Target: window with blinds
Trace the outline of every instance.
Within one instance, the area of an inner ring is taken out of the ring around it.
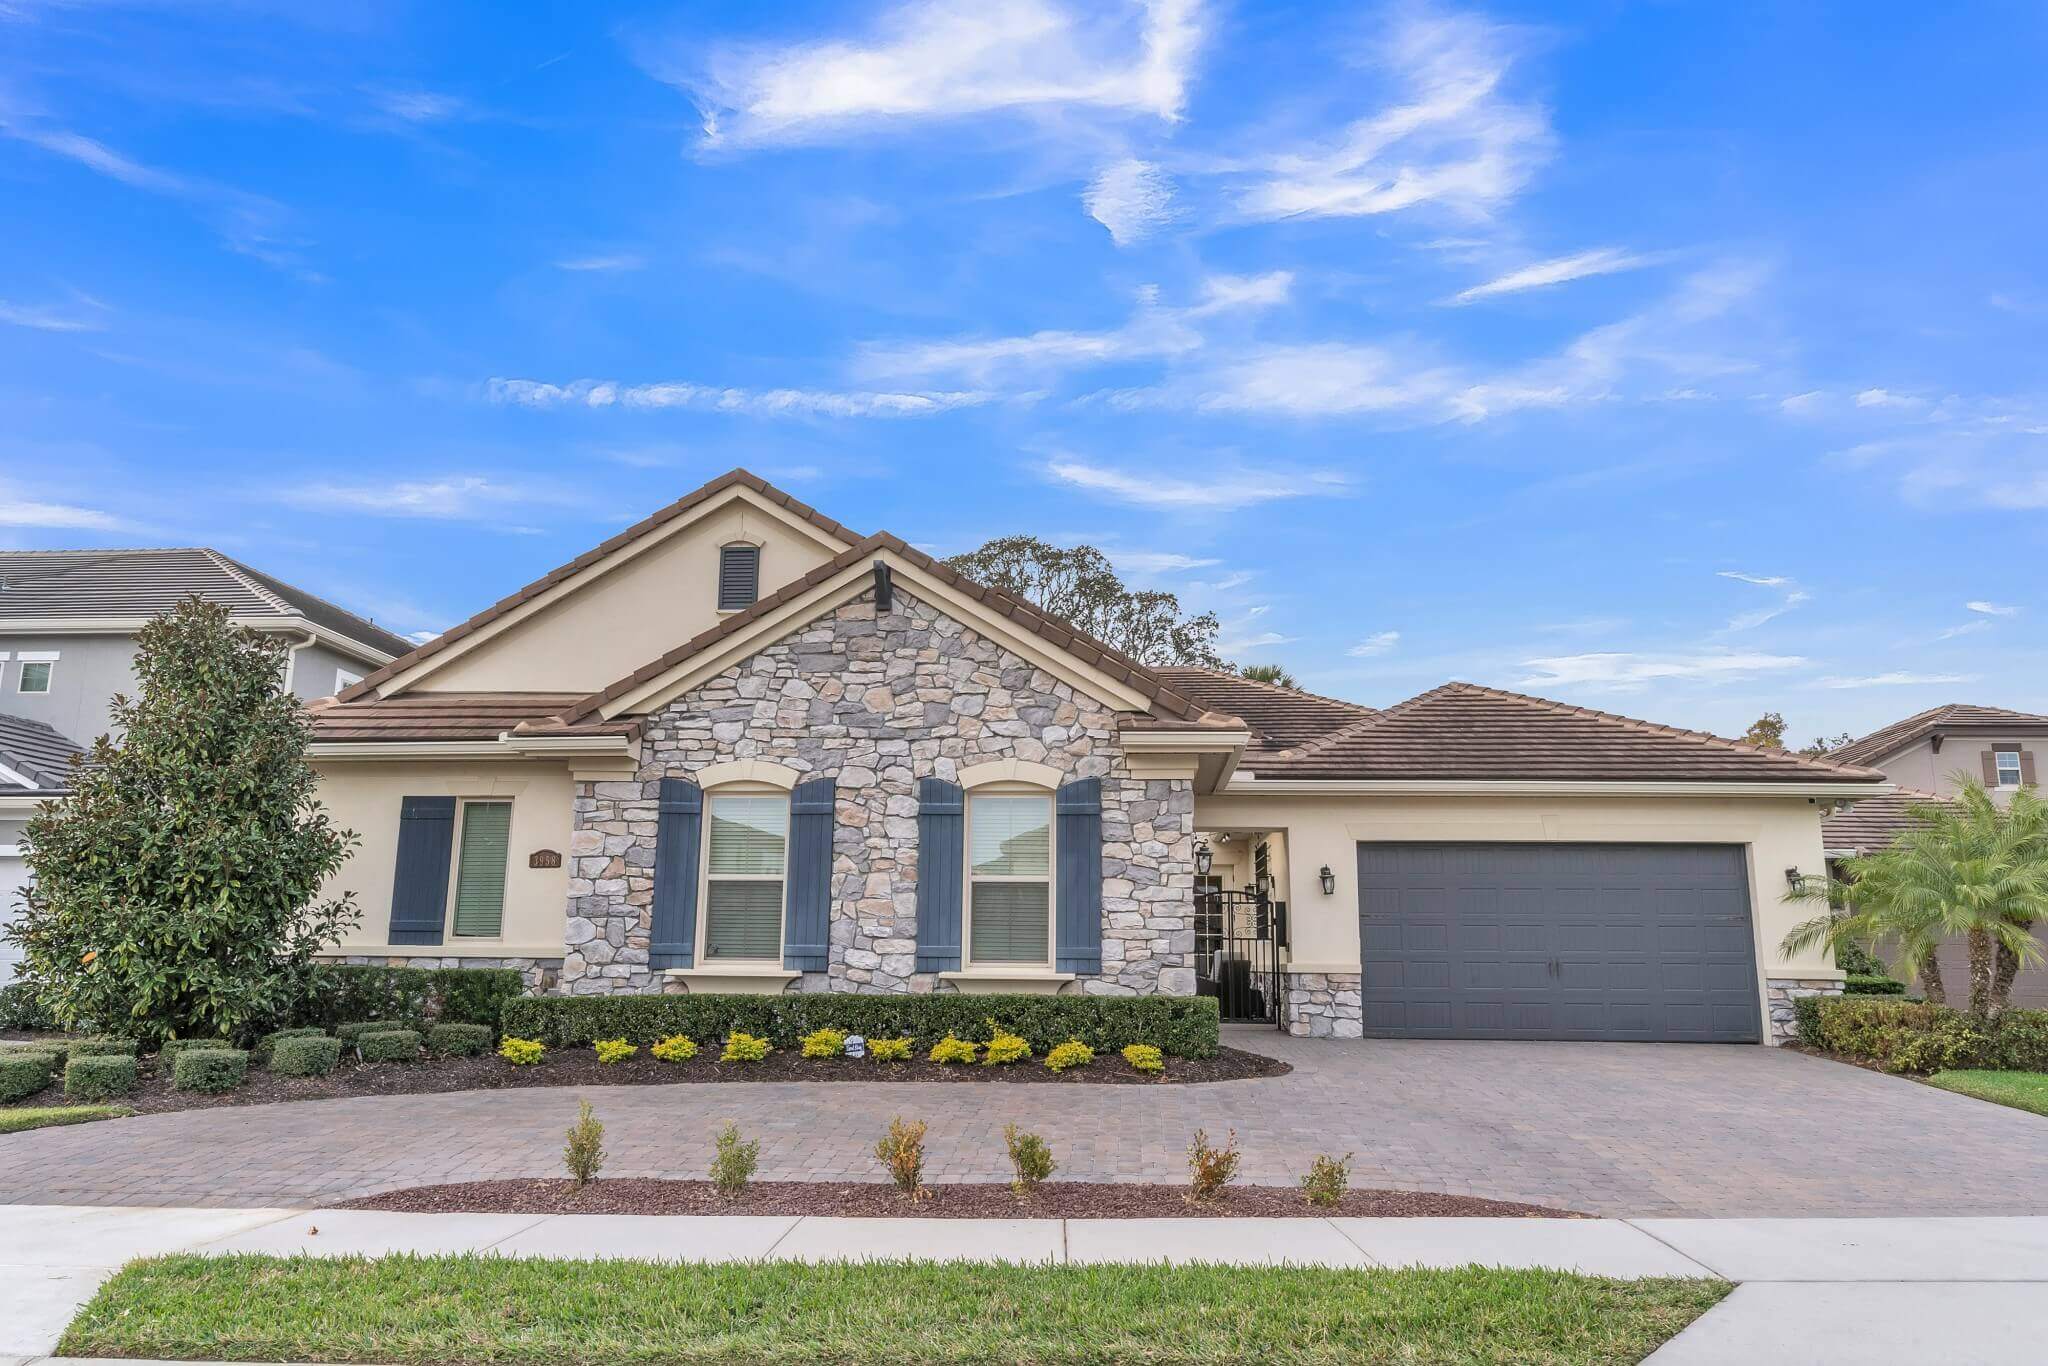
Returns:
[[[969,959],[981,964],[1046,964],[1050,962],[1051,916],[1051,798],[1037,795],[971,794],[968,807],[969,845]]]
[[[705,952],[707,959],[750,960],[780,960],[789,805],[786,795],[714,795],[708,799],[708,838]]]
[[[453,934],[458,937],[498,937],[501,933],[509,843],[511,802],[464,802],[453,914]]]
[[[741,610],[753,604],[759,595],[759,548],[748,543],[721,547],[717,606],[720,611]]]

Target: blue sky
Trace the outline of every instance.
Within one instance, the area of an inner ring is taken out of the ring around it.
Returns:
[[[884,528],[944,554],[1017,530],[1103,545],[1131,576],[1220,613],[1234,658],[1286,662],[1310,688],[1379,704],[1456,677],[1728,733],[1779,709],[1798,738],[1872,726],[1946,699],[2048,709],[2039,566],[2048,537],[2046,10],[2036,5],[1616,3],[1486,6],[999,0],[872,5],[0,3],[0,544],[212,544],[411,633],[444,628],[721,470],[745,464],[860,530]]]

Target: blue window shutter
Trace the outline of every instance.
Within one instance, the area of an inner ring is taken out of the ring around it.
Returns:
[[[919,782],[916,971],[957,971],[961,968],[964,850],[964,792],[959,785],[930,777]]]
[[[659,795],[656,856],[649,952],[649,967],[656,971],[670,967],[693,967],[702,824],[702,789],[686,778],[662,778]]]
[[[784,969],[796,971],[823,971],[827,969],[836,790],[834,781],[828,778],[799,784],[792,790],[784,939]]]
[[[408,797],[402,798],[400,824],[388,938],[390,944],[442,945],[457,800],[453,797]]]
[[[1060,787],[1056,797],[1057,843],[1056,931],[1056,966],[1059,971],[1093,975],[1101,972],[1102,907],[1102,852],[1101,779],[1092,778],[1072,781]]]

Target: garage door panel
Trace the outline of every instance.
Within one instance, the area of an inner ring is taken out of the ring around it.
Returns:
[[[1365,1026],[1367,1034],[1454,1037],[1757,1041],[1761,1030],[1744,860],[1739,846],[1508,844],[1363,844],[1359,846]]]

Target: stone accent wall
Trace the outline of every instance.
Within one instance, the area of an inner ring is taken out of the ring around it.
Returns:
[[[1797,1038],[1797,1026],[1794,1001],[1802,997],[1842,994],[1843,984],[1839,979],[1813,979],[1769,978],[1766,983],[1768,1023],[1765,1042],[1774,1046]]]
[[[495,958],[460,957],[420,957],[381,955],[346,954],[324,957],[322,961],[362,966],[432,969],[451,968],[474,969],[515,969],[521,972],[528,994],[542,994],[552,992],[560,979],[563,960],[515,957]]]
[[[1282,1006],[1283,1020],[1290,1034],[1299,1037],[1362,1038],[1362,977],[1358,974],[1289,973],[1285,974]]]
[[[863,594],[669,703],[644,721],[642,766],[635,780],[579,784],[575,805],[563,989],[576,995],[664,990],[648,961],[659,780],[739,758],[769,761],[837,783],[829,967],[801,978],[800,991],[897,992],[935,990],[935,974],[915,972],[918,779],[956,780],[961,768],[1006,757],[1047,765],[1072,778],[1103,778],[1103,972],[1068,987],[1096,994],[1192,994],[1193,784],[1132,777],[1119,743],[1114,711],[899,587],[885,615]]]

